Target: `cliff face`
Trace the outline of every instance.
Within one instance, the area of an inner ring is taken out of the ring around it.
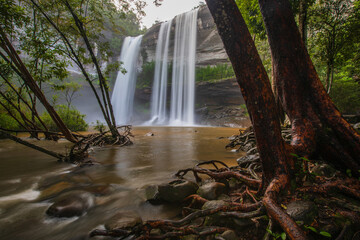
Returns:
[[[197,21],[197,38],[196,61],[196,65],[199,66],[215,65],[219,63],[229,63],[228,57],[226,53],[222,42],[218,33],[214,22],[209,10],[205,5],[199,9]],[[158,23],[150,28],[143,37],[141,51],[144,62],[154,61],[155,57],[156,45],[160,28],[161,23]],[[172,60],[172,54],[174,50],[174,34],[176,21],[176,17],[172,22],[172,26],[169,49],[169,60]]]

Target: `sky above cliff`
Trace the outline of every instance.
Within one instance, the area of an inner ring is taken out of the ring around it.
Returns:
[[[142,23],[144,27],[150,28],[155,22],[156,21],[164,21],[169,20],[176,16],[177,15],[191,10],[195,7],[199,5],[200,2],[205,2],[201,0],[164,0],[161,6],[157,7],[153,4],[153,0],[145,0],[147,3],[147,5],[144,10],[145,10],[146,15],[147,16],[143,17]]]

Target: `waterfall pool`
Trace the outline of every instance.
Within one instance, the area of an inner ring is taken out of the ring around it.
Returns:
[[[151,205],[145,201],[144,188],[151,184],[158,184],[173,180],[177,170],[194,166],[197,162],[212,160],[221,160],[231,165],[236,164],[236,159],[244,154],[225,149],[225,145],[230,141],[226,138],[239,133],[238,129],[232,128],[206,127],[133,127],[134,144],[126,147],[107,147],[95,149],[91,154],[92,159],[99,163],[91,167],[80,168],[70,164],[60,163],[48,156],[8,140],[0,140],[0,239],[85,239],[89,232],[96,228],[101,228],[103,223],[117,212],[123,210],[132,210],[138,212],[144,221],[151,219],[172,218],[180,212],[175,206],[161,205]],[[77,190],[89,191],[95,194],[95,206],[91,208],[82,216],[69,218],[55,218],[47,216],[45,212],[54,201],[56,197],[66,192]],[[46,141],[41,141],[37,143],[53,150],[63,151],[68,144],[65,140],[58,143]]]

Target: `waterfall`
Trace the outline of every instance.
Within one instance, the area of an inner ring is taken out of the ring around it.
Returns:
[[[116,120],[117,125],[129,124],[132,117],[133,109],[133,105],[136,82],[137,74],[137,66],[142,36],[136,37],[126,37],[122,46],[120,58],[120,62],[123,63],[122,67],[126,70],[126,74],[121,71],[118,72],[111,100]]]
[[[156,48],[154,78],[152,90],[151,107],[151,117],[150,124],[165,124],[167,120],[166,108],[167,96],[167,87],[168,77],[167,79],[168,71],[168,54],[170,35],[172,20],[170,20],[161,24],[159,34],[158,40]]]
[[[197,16],[198,10],[195,10],[176,16],[174,52],[173,59],[172,82],[171,95],[170,118],[170,125],[194,125],[195,80],[195,67],[197,24]]]

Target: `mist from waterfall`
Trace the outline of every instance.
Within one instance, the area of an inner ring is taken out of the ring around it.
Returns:
[[[171,95],[170,118],[169,125],[195,125],[195,119],[194,107],[195,99],[195,64],[196,50],[197,28],[197,19],[198,9],[176,16],[175,38],[173,59],[172,82]]]
[[[120,60],[123,64],[122,67],[126,70],[126,74],[121,71],[118,72],[111,100],[113,108],[116,121],[117,125],[129,124],[131,120],[133,112],[133,108],[134,96],[136,84],[138,61],[140,49],[140,45],[142,40],[142,36],[135,37],[126,37],[123,43],[120,56]]]
[[[167,97],[168,73],[168,55],[170,36],[172,20],[170,20],[161,24],[159,34],[157,45],[156,47],[155,62],[154,78],[152,90],[151,105],[151,115],[150,124],[158,124],[162,125],[167,123],[167,113],[166,109]]]

